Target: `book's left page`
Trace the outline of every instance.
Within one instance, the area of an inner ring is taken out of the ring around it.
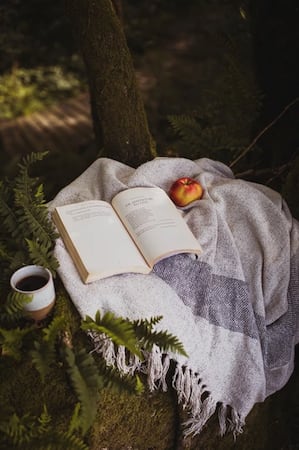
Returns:
[[[64,242],[67,249],[71,256],[83,282],[86,283],[117,274],[129,272],[145,273],[149,273],[150,270],[141,254],[125,229],[117,215],[109,203],[98,200],[90,200],[77,203],[56,207],[53,213],[53,220]]]

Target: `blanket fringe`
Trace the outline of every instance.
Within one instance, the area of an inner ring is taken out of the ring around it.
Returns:
[[[243,430],[244,421],[236,411],[230,407],[219,402],[213,398],[206,385],[201,379],[198,374],[193,373],[187,366],[176,363],[175,370],[172,379],[172,386],[177,393],[178,403],[182,405],[183,409],[187,409],[191,417],[183,423],[185,437],[199,434],[209,419],[210,419],[217,409],[220,434],[222,436],[228,431],[233,433],[234,440]],[[94,344],[93,352],[100,354],[105,360],[107,364],[118,368],[120,373],[134,375],[135,372],[141,372],[146,374],[148,386],[151,392],[161,388],[165,393],[168,388],[166,378],[169,371],[170,363],[171,359],[169,355],[161,352],[158,346],[153,346],[152,352],[144,352],[144,361],[142,361],[135,355],[128,356],[125,347],[119,346],[116,350],[112,341],[104,335],[91,332],[89,334]]]

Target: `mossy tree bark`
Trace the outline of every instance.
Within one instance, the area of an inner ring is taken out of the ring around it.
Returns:
[[[121,23],[110,0],[66,0],[66,12],[72,23],[74,34],[76,38],[86,66],[90,88],[92,109],[95,133],[98,146],[103,149],[104,155],[131,165],[136,166],[152,158],[155,153],[155,145],[149,130],[143,102],[137,85],[133,63]]]

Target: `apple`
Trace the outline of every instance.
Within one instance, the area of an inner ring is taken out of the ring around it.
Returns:
[[[200,199],[203,194],[203,189],[200,183],[194,179],[187,177],[183,177],[176,180],[171,186],[169,192],[169,196],[176,206],[182,207],[187,205],[196,200]]]

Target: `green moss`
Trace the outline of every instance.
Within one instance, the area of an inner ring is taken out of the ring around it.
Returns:
[[[4,409],[16,413],[21,416],[25,414],[36,416],[40,415],[45,404],[47,407],[48,411],[52,418],[53,426],[65,429],[71,416],[76,400],[70,388],[64,372],[61,367],[55,366],[52,368],[44,383],[41,382],[41,378],[29,359],[25,359],[17,363],[7,358],[1,358],[1,373],[6,375],[1,377],[0,388],[0,397],[1,405],[4,405]]]
[[[58,277],[55,281],[56,298],[55,305],[53,313],[54,316],[64,317],[66,323],[69,331],[72,335],[77,333],[81,323],[81,319],[79,314],[66,291],[65,290],[60,280]]]
[[[90,441],[91,449],[95,450],[99,448],[106,447],[110,449],[120,449],[129,448],[141,450],[154,449],[161,450],[174,449],[175,445],[177,422],[176,400],[174,394],[170,391],[166,393],[159,392],[151,393],[147,392],[140,396],[128,394],[124,392],[120,394],[104,388],[101,392],[97,419],[93,428]]]

